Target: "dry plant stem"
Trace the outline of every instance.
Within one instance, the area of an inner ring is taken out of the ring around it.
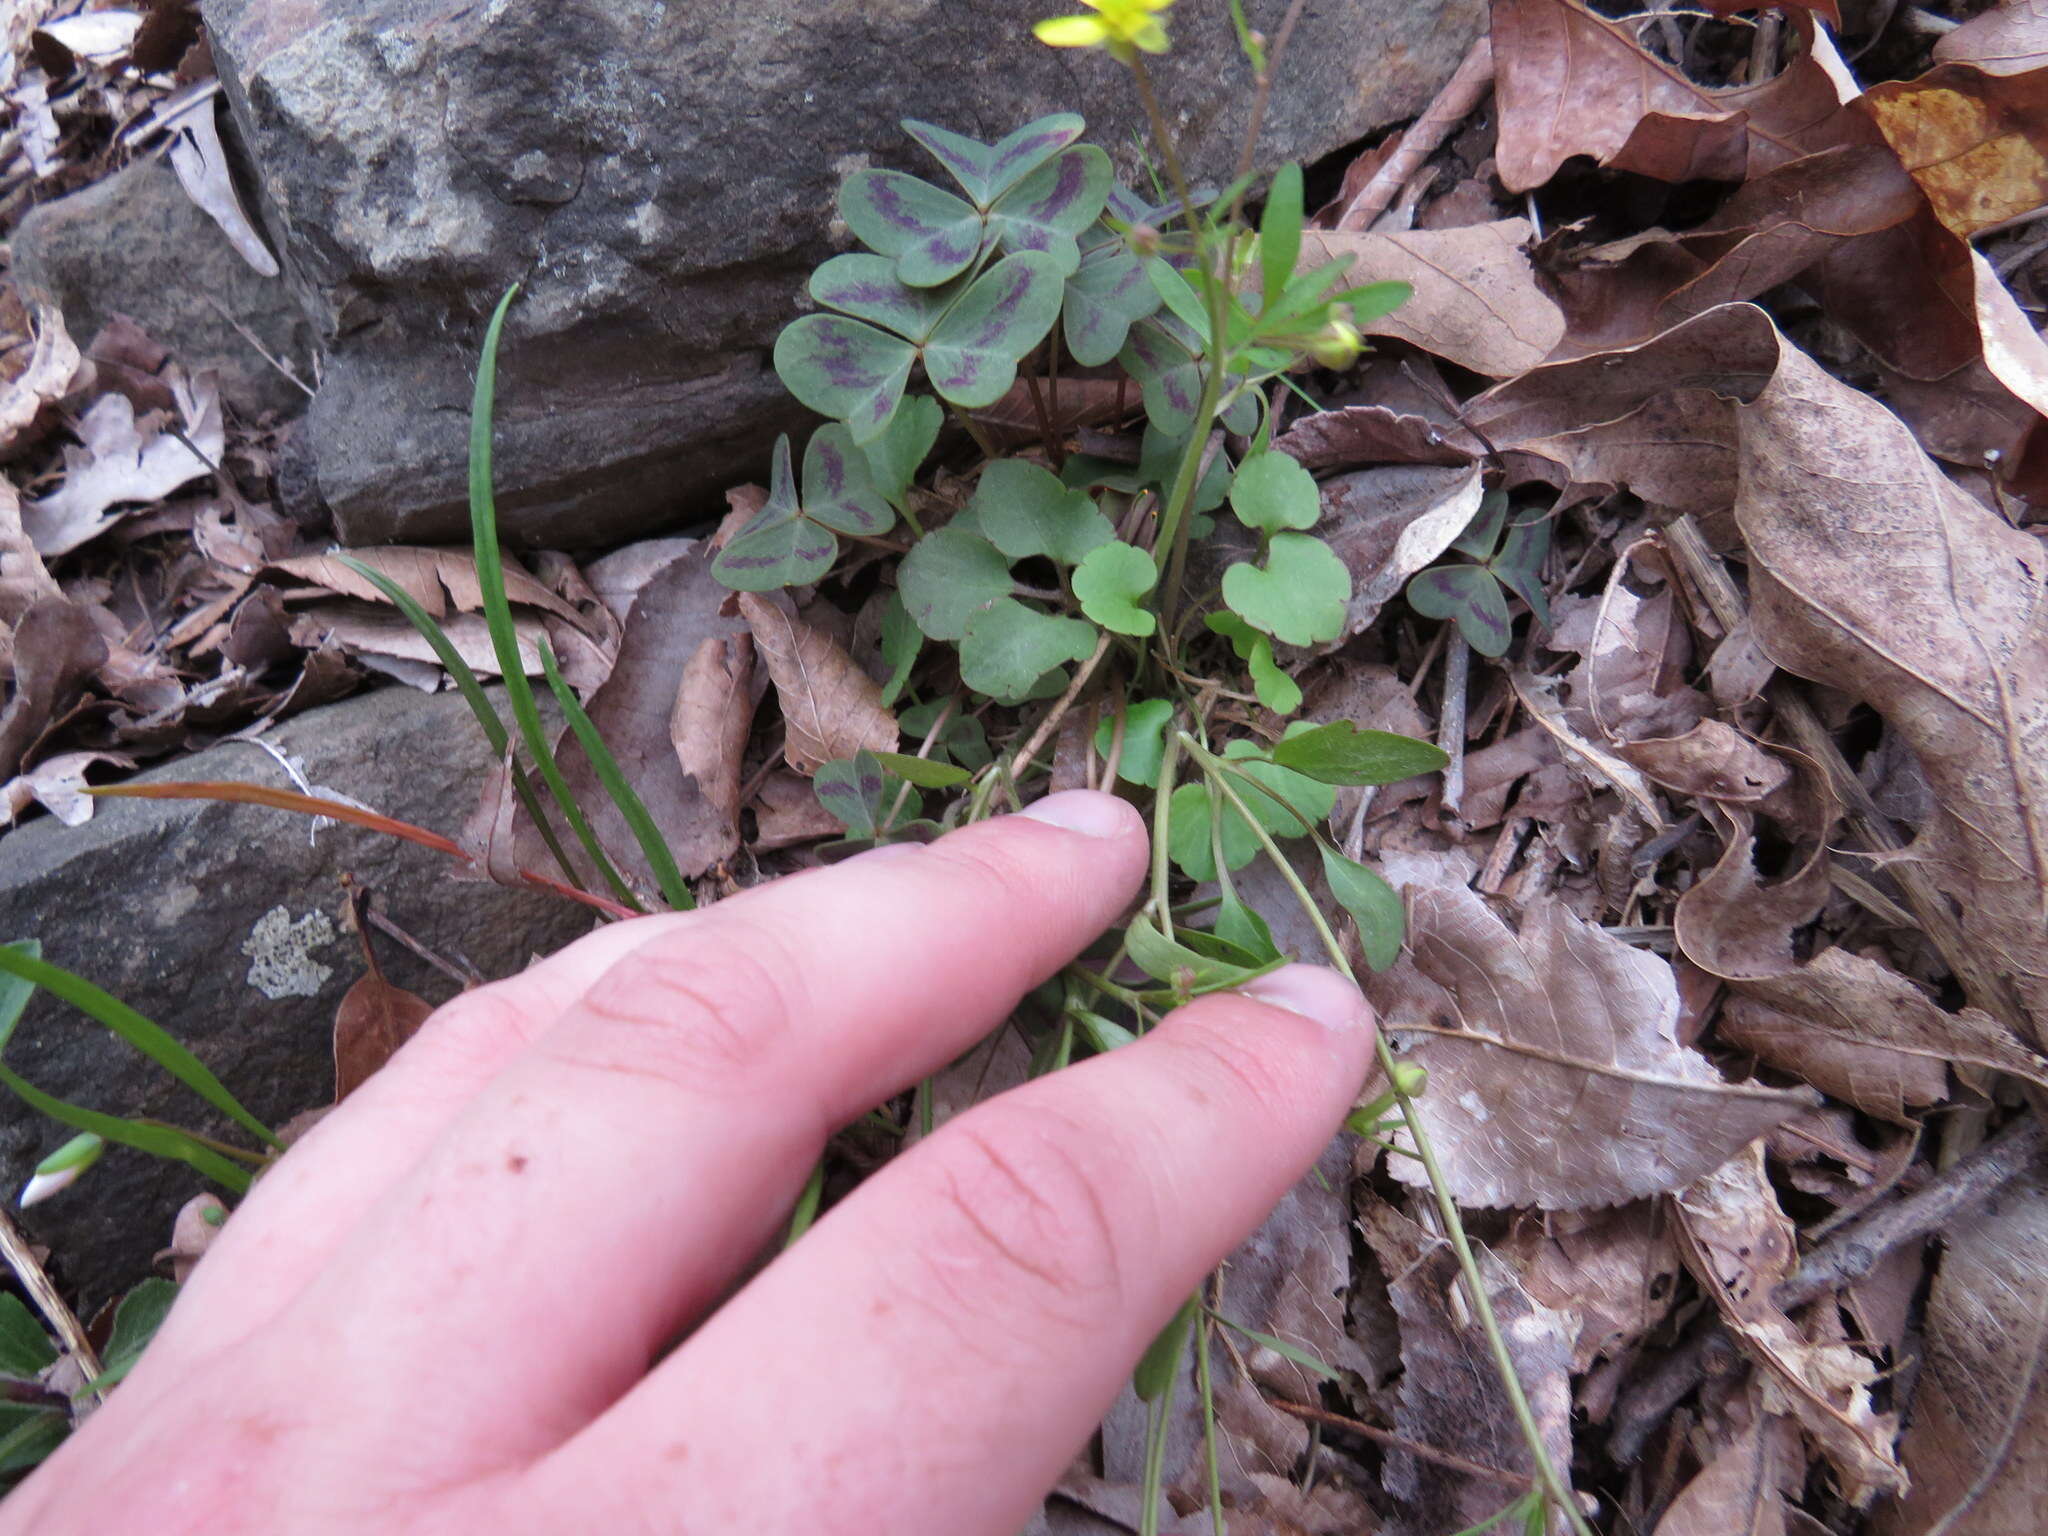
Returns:
[[[1335,228],[1349,231],[1364,230],[1389,207],[1397,193],[1484,98],[1494,81],[1494,62],[1489,36],[1482,35],[1473,45],[1433,102],[1400,137],[1399,143],[1344,209]]]
[[[49,1279],[19,1228],[5,1210],[0,1208],[0,1253],[25,1291],[89,1380],[101,1374],[102,1367],[81,1323]]]
[[[1268,1406],[1307,1422],[1335,1427],[1467,1475],[1514,1487],[1526,1488],[1528,1479],[1524,1474],[1513,1473],[1465,1458],[1398,1434],[1322,1408],[1269,1397],[1264,1399]]]
[[[1461,633],[1453,633],[1446,642],[1444,677],[1437,744],[1449,760],[1442,772],[1441,806],[1447,817],[1460,819],[1465,772],[1464,756],[1471,649]]]
[[[2006,1183],[2041,1164],[2048,1149],[2048,1123],[2030,1113],[1919,1190],[1836,1232],[1807,1256],[1793,1273],[1773,1289],[1770,1300],[1782,1311],[1799,1307],[1863,1278],[1891,1249],[1925,1236],[1987,1198]],[[1728,1357],[1735,1345],[1727,1329],[1717,1325],[1698,1334],[1625,1391],[1615,1409],[1609,1452],[1622,1465],[1636,1460],[1652,1434],[1707,1375],[1710,1356]]]
[[[1066,689],[1010,762],[1008,774],[1013,781],[1019,777],[1045,744],[1086,687],[1110,646],[1112,637],[1107,630],[1100,634],[1094,650],[1080,667]]]
[[[1886,866],[1904,894],[1919,924],[1974,1003],[1991,1013],[2024,1041],[2034,1034],[2005,981],[1983,962],[1924,865],[1909,859],[1892,861]],[[1866,844],[1879,853],[1896,853],[1906,846],[1841,753],[1803,694],[1788,684],[1772,691],[1773,705],[1800,750],[1822,767],[1830,788],[1848,811],[1849,819]],[[1742,597],[1688,514],[1666,527],[1664,541],[1725,630],[1732,632],[1747,614]]]
[[[1431,1141],[1415,1110],[1413,1097],[1401,1090],[1395,1061],[1383,1030],[1374,1032],[1378,1062],[1396,1098],[1419,1160],[1424,1166],[1441,1219],[1502,1386],[1537,1472],[1544,1494],[1565,1518],[1576,1536],[1594,1536],[1548,1450],[1488,1296],[1461,1219]],[[1356,977],[1342,946],[1294,866],[1228,781],[1223,764],[1182,731],[1174,738],[1200,762],[1209,780],[1242,817],[1316,929],[1336,970],[1355,982]]]
[[[1244,138],[1234,179],[1242,185],[1254,171],[1257,145],[1262,132],[1263,120],[1269,101],[1272,82],[1299,18],[1306,7],[1306,0],[1293,0],[1274,36],[1272,46],[1267,50],[1263,69],[1257,75]],[[1244,194],[1242,188],[1238,195],[1238,207],[1241,211]]]

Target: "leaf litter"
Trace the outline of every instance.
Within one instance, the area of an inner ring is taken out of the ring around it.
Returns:
[[[1362,151],[1305,237],[1303,263],[1348,256],[1357,281],[1403,278],[1416,298],[1368,323],[1378,352],[1348,374],[1304,374],[1273,439],[1310,471],[1353,594],[1334,642],[1272,648],[1270,675],[1305,695],[1303,716],[1437,738],[1461,774],[1339,793],[1326,832],[1402,888],[1411,943],[1370,986],[1387,1030],[1430,1079],[1419,1100],[1545,1437],[1602,1529],[2005,1533],[2042,1505],[2041,1178],[2009,1167],[1940,1227],[1883,1225],[2039,1112],[2048,1082],[2048,345],[2047,15],[2041,5],[1685,7],[1494,0],[1489,35],[1406,139]],[[83,347],[0,279],[0,819],[91,813],[83,787],[368,681],[448,687],[437,657],[338,553],[368,563],[437,617],[473,669],[496,671],[467,549],[338,550],[275,512],[276,423],[243,421],[129,322]],[[716,894],[835,856],[813,775],[862,751],[977,767],[1027,744],[1051,699],[962,713],[944,671],[892,628],[902,529],[791,595],[728,593],[709,565],[770,499],[738,486],[724,531],[507,563],[527,669],[545,639],[690,879]],[[1529,1471],[1402,1129],[1348,1141],[1224,1270],[1210,1339],[1229,1531],[1452,1531],[1512,1503]],[[26,195],[51,196],[108,168],[85,124],[132,117],[160,136],[211,105],[200,71],[178,95],[133,64],[148,28],[7,59]],[[1109,366],[1055,378],[1027,358],[1018,385],[978,415],[995,440],[1137,465],[1136,385]],[[1135,1531],[1143,1422],[1120,1410],[1033,1528]],[[464,844],[495,879],[551,866],[506,770],[482,787]],[[372,971],[343,1005],[349,1085],[376,1069],[417,1017]],[[1169,1432],[1169,1530],[1212,1530],[1191,1380]],[[1049,741],[1062,782],[1103,783],[1115,703],[1086,690]],[[557,749],[602,844],[640,891],[656,878],[566,731]],[[963,515],[979,457],[949,436],[933,477],[898,491],[927,532]],[[1525,581],[1494,581],[1464,538],[1491,507],[1544,532]],[[1232,878],[1284,949],[1313,959],[1316,941],[1263,861]],[[208,211],[266,262],[200,131],[176,151]],[[1880,1233],[1868,1263],[1814,1289],[1800,1266],[1867,1221]],[[1028,1011],[1002,1039],[1008,1082],[1048,1049]],[[939,1080],[948,1105],[996,1086],[972,1056]],[[888,779],[906,817],[938,815],[950,792]],[[1277,736],[1281,721],[1250,695],[1220,707],[1243,730]],[[827,1166],[878,1161],[843,1137]]]

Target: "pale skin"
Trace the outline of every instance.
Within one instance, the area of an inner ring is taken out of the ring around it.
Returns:
[[[1112,797],[1079,790],[917,848],[883,850],[686,914],[615,925],[510,979],[460,997],[268,1174],[215,1242],[139,1367],[72,1439],[0,1507],[0,1533],[604,1532],[1013,1536],[1090,1435],[1146,1345],[1197,1285],[1316,1160],[1371,1068],[1372,1024],[1358,991],[1334,972],[1302,964],[1182,1008],[1136,1044],[999,1095],[888,1164],[736,1292],[732,1284],[774,1238],[831,1131],[957,1057],[1127,909],[1146,871],[1146,835],[1136,811]]]

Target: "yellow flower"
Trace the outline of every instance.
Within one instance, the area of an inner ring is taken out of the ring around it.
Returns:
[[[1311,338],[1307,349],[1309,355],[1326,368],[1341,370],[1353,364],[1364,349],[1363,338],[1355,326],[1342,318],[1333,318]]]
[[[1096,14],[1046,19],[1035,24],[1034,31],[1039,40],[1054,47],[1104,47],[1114,56],[1128,62],[1134,49],[1156,54],[1167,52],[1168,40],[1164,26],[1156,14],[1169,8],[1174,0],[1080,0]]]

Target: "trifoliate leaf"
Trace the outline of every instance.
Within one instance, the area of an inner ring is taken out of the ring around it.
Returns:
[[[1054,259],[1064,277],[1076,273],[1080,263],[1079,237],[1100,215],[1113,179],[1108,155],[1094,145],[1078,145],[1065,149],[1002,195],[988,211],[988,226],[1007,251],[1037,251]]]
[[[1287,644],[1306,646],[1334,640],[1341,634],[1351,587],[1349,571],[1331,549],[1319,539],[1296,531],[1271,535],[1264,567],[1242,561],[1225,571],[1222,587],[1225,604],[1253,626]]]
[[[1173,704],[1166,700],[1138,700],[1125,706],[1123,739],[1118,762],[1118,776],[1128,782],[1147,787],[1157,787],[1164,754],[1164,733],[1173,713]],[[1115,719],[1107,717],[1098,723],[1095,738],[1095,750],[1106,762],[1115,744]]]
[[[1079,620],[1046,614],[1008,596],[974,612],[967,620],[959,647],[961,679],[972,690],[1006,700],[1027,694],[1045,674],[1066,662],[1084,660],[1094,648],[1098,634],[1093,626]]]
[[[1405,593],[1413,611],[1426,617],[1454,620],[1472,649],[1489,658],[1504,655],[1512,639],[1511,619],[1500,584],[1488,568],[1480,565],[1455,565],[1430,568],[1411,578]]]
[[[1530,608],[1540,625],[1547,629],[1550,623],[1547,597],[1540,579],[1541,567],[1550,543],[1551,524],[1546,514],[1534,513],[1510,525],[1500,551],[1489,563],[1489,567],[1500,582],[1519,596]]]
[[[1443,768],[1449,761],[1443,751],[1431,743],[1395,733],[1360,728],[1346,719],[1310,728],[1276,743],[1269,752],[1272,761],[1328,784],[1354,786],[1384,785]]]
[[[943,419],[943,409],[933,397],[920,395],[905,398],[885,431],[863,447],[878,493],[900,511],[910,486],[937,439]]]
[[[813,777],[813,791],[821,806],[841,822],[851,836],[872,838],[878,835],[886,776],[874,753],[863,749],[852,758],[830,761],[819,766]]]
[[[925,635],[936,640],[959,641],[970,615],[1012,591],[1008,559],[986,539],[951,525],[931,532],[917,542],[905,556],[899,569],[899,590],[908,613]]]
[[[1058,316],[1065,279],[1054,259],[1040,252],[1023,251],[1006,257],[986,270],[939,320],[924,343],[921,354],[930,384],[941,397],[962,407],[979,408],[994,404],[1015,383],[1017,362],[1044,338]],[[886,417],[864,434],[859,422],[851,422],[857,440],[868,441],[886,424]]]
[[[785,386],[803,404],[821,414],[846,422],[857,444],[872,441],[887,428],[919,352],[913,344],[860,321],[834,315],[811,314],[796,319],[778,335],[773,356],[775,369]]]
[[[1125,543],[1109,542],[1092,549],[1073,573],[1072,586],[1084,614],[1102,627],[1127,636],[1149,636],[1156,629],[1156,615],[1141,602],[1155,587],[1158,573],[1150,554]]]
[[[847,427],[836,423],[817,429],[809,440],[804,457],[802,511],[808,519],[841,533],[871,537],[886,533],[896,520],[892,509],[875,488],[866,455],[853,442]]]
[[[1131,324],[1155,312],[1160,302],[1139,260],[1119,241],[1084,255],[1077,271],[1066,280],[1063,308],[1063,332],[1068,351],[1077,363],[1090,367],[1105,365],[1123,348]]]
[[[777,438],[771,461],[770,494],[760,509],[726,544],[712,560],[712,575],[733,590],[760,592],[816,581],[829,571],[840,549],[834,533],[804,518],[796,493],[789,440],[786,435]]]
[[[1063,565],[1077,565],[1090,551],[1114,541],[1114,528],[1085,492],[1068,489],[1057,476],[1041,466],[1017,459],[999,459],[985,468],[971,504],[985,537],[1012,560],[1044,555]]]
[[[1401,897],[1385,879],[1372,870],[1325,847],[1321,849],[1324,872],[1333,894],[1358,925],[1362,950],[1369,966],[1375,971],[1385,971],[1398,958],[1405,934],[1405,915]]]
[[[915,288],[901,281],[891,258],[865,253],[850,253],[827,260],[814,271],[806,287],[816,302],[894,333],[913,344],[921,343],[942,315],[964,290],[964,283],[934,288]]]
[[[894,259],[895,275],[912,287],[928,287],[943,283],[969,268],[990,236],[980,211],[971,204],[916,177],[892,170],[861,170],[845,179],[838,201],[840,214],[854,234],[875,252]]]
[[[1321,518],[1320,490],[1309,471],[1290,455],[1270,450],[1249,456],[1239,467],[1230,485],[1230,502],[1234,513],[1244,525],[1269,534],[1285,529],[1307,529]]]
[[[1085,127],[1082,117],[1072,113],[1055,113],[1019,128],[992,146],[918,120],[903,120],[902,128],[940,162],[978,207],[986,208],[1035,169],[1079,138]]]

